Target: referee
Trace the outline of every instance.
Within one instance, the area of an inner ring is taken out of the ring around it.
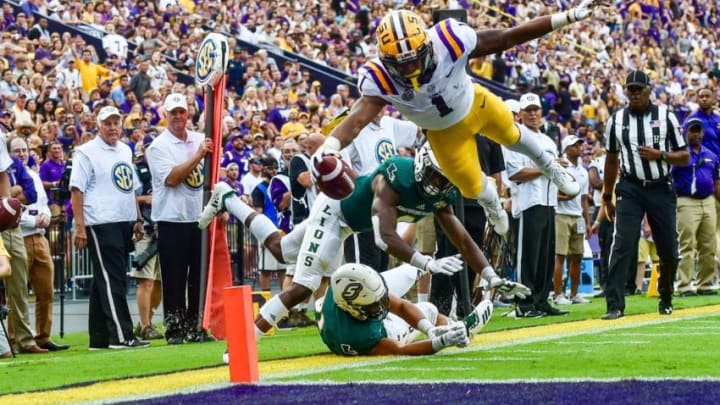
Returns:
[[[607,154],[605,165],[604,191],[602,197],[608,219],[613,220],[616,214],[614,237],[610,258],[608,279],[605,291],[607,312],[601,319],[611,320],[623,317],[625,308],[624,295],[628,269],[635,268],[633,255],[643,216],[647,215],[660,259],[660,276],[658,282],[659,299],[658,310],[660,314],[668,315],[672,313],[673,284],[679,260],[678,252],[676,216],[676,196],[673,182],[669,174],[671,165],[686,165],[689,161],[689,154],[676,117],[665,105],[655,105],[650,102],[651,87],[647,75],[641,71],[633,71],[626,77],[625,90],[630,105],[614,113],[606,125]],[[622,164],[619,183],[615,186],[618,171],[618,154],[622,155]],[[615,190],[616,202],[612,197]]]

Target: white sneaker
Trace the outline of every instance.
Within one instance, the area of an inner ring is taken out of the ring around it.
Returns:
[[[565,296],[561,294],[554,297],[553,301],[555,305],[570,305],[574,303],[569,299],[565,297]]]
[[[224,364],[229,364],[229,354],[227,350],[223,353],[222,358],[223,365]]]
[[[541,169],[546,176],[558,187],[559,191],[571,197],[576,196],[580,191],[580,186],[570,174],[561,166],[557,162],[553,161],[549,167]]]
[[[502,236],[504,236],[509,231],[509,220],[506,212],[503,208],[502,204],[499,198],[497,196],[491,201],[487,201],[479,199],[477,201],[483,208],[486,214],[488,220],[496,232]],[[488,177],[486,187],[495,187],[495,179],[491,177]]]
[[[472,339],[491,319],[493,311],[493,303],[489,300],[483,300],[475,307],[472,313],[463,319],[463,323],[465,323],[468,333],[469,338]]]
[[[583,297],[579,295],[576,295],[570,298],[572,304],[588,304],[591,302],[590,301]]]
[[[224,201],[229,196],[235,195],[235,191],[225,182],[216,183],[209,200],[198,220],[198,226],[201,230],[207,228],[214,217],[221,213],[225,210]]]

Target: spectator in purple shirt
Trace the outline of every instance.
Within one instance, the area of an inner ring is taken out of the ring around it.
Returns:
[[[686,122],[685,127],[690,153],[690,163],[684,166],[673,166],[672,171],[677,194],[677,217],[680,257],[677,273],[680,281],[677,288],[681,296],[716,294],[712,287],[713,274],[715,266],[716,236],[716,215],[715,202],[720,200],[720,179],[717,174],[720,163],[717,156],[702,144],[704,122],[698,118],[692,118]],[[694,273],[696,252],[698,272],[694,290],[692,284]]]
[[[63,145],[59,141],[55,140],[50,142],[48,148],[48,153],[47,158],[40,167],[39,174],[48,197],[48,202],[52,216],[60,215],[61,209],[60,203],[52,198],[51,189],[58,187],[65,168]]]

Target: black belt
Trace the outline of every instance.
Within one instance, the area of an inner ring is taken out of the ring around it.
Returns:
[[[666,185],[670,181],[669,176],[665,176],[659,179],[649,180],[642,180],[630,175],[625,175],[620,178],[623,180],[639,186],[647,189],[657,187],[657,186]]]

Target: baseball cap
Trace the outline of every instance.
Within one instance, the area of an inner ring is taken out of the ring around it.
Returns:
[[[627,75],[625,83],[625,87],[633,86],[637,86],[646,87],[650,84],[648,76],[644,72],[639,70],[635,70]]]
[[[700,118],[694,117],[689,119],[685,122],[684,127],[685,131],[686,131],[693,127],[698,126],[703,127],[703,122]]]
[[[531,93],[527,93],[522,95],[519,102],[520,104],[520,110],[524,110],[532,106],[537,106],[535,107],[541,108],[540,98],[537,94]]]
[[[568,135],[563,139],[561,143],[561,147],[563,152],[565,151],[567,147],[574,145],[578,143],[582,143],[585,141],[584,140],[574,135]]]
[[[114,116],[122,117],[122,115],[119,110],[115,107],[111,106],[106,106],[101,109],[100,110],[97,116],[97,123],[99,124],[111,117]]]
[[[186,111],[188,109],[186,95],[179,93],[170,93],[166,98],[164,102],[164,108],[166,112],[170,112],[177,108],[182,108]]]
[[[514,99],[508,99],[503,101],[505,102],[505,103],[508,108],[511,112],[515,114],[519,113],[521,109],[519,101]]]
[[[256,133],[253,135],[253,139],[264,139],[265,137],[266,136],[262,133]]]

